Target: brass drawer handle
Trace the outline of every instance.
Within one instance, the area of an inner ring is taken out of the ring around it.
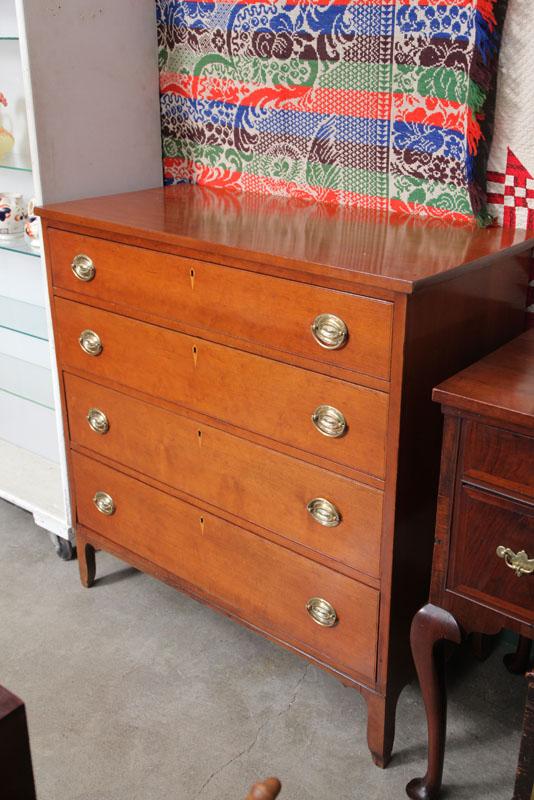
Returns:
[[[325,436],[336,438],[342,436],[345,432],[347,426],[344,416],[340,411],[333,407],[328,405],[319,405],[312,414],[312,421],[316,429]]]
[[[307,510],[316,522],[325,527],[335,527],[339,525],[341,521],[341,516],[339,511],[333,503],[326,499],[317,497],[311,500],[307,505]]]
[[[319,345],[325,349],[332,350],[341,348],[345,343],[348,337],[348,329],[344,321],[338,316],[331,314],[321,314],[316,317],[311,326],[312,334]]]
[[[97,356],[103,351],[103,346],[100,338],[97,333],[89,329],[85,329],[79,336],[79,342],[82,349],[88,354],[93,356]]]
[[[116,509],[115,504],[112,497],[105,492],[97,491],[93,499],[94,504],[99,512],[105,515],[110,516],[114,513]]]
[[[313,597],[306,603],[306,609],[311,618],[319,625],[325,627],[331,627],[335,626],[338,620],[337,614],[335,608],[325,599],[318,597]]]
[[[94,432],[103,435],[109,431],[109,422],[106,414],[97,408],[90,408],[86,417],[89,425]]]
[[[87,283],[95,277],[96,269],[92,260],[90,257],[84,254],[77,254],[74,258],[71,264],[71,268],[73,273],[76,278]]]
[[[527,554],[524,550],[514,553],[510,548],[502,546],[497,547],[496,553],[498,557],[502,558],[510,569],[514,570],[516,575],[520,577],[523,575],[534,573],[534,558],[529,559]]]

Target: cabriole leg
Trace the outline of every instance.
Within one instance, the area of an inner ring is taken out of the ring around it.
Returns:
[[[435,800],[439,795],[441,787],[444,757],[446,728],[446,701],[444,640],[459,644],[462,637],[460,629],[454,617],[449,612],[430,604],[423,607],[414,617],[411,629],[411,646],[426,710],[428,733],[428,763],[426,775],[422,778],[414,779],[406,786],[407,795],[414,800]]]
[[[529,638],[523,636],[519,636],[516,652],[504,655],[503,662],[510,673],[518,675],[524,675],[529,668],[530,663],[531,641]]]

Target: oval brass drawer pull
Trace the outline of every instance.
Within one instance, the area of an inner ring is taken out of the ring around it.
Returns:
[[[523,575],[534,573],[534,558],[529,559],[527,553],[523,550],[516,553],[510,549],[501,545],[502,546],[497,547],[496,553],[498,557],[502,558],[510,569],[514,570],[517,576],[520,577]]]
[[[348,329],[344,321],[338,316],[331,314],[321,314],[316,317],[311,326],[312,333],[315,339],[320,346],[326,349],[332,350],[341,348],[346,342],[348,335]]]
[[[327,499],[318,497],[311,500],[307,505],[307,510],[316,522],[325,527],[335,527],[339,525],[341,521],[341,516],[339,511],[335,505]]]
[[[327,405],[319,405],[312,414],[312,421],[316,429],[325,436],[336,438],[341,436],[345,433],[346,427],[346,421],[343,414],[334,407]]]
[[[105,492],[99,491],[94,495],[93,501],[98,511],[103,514],[109,516],[115,513],[115,504],[112,497]]]
[[[338,620],[337,614],[335,608],[325,599],[318,597],[313,597],[306,603],[306,610],[315,623],[324,627],[331,627],[335,626]]]
[[[107,433],[109,429],[109,422],[106,414],[97,408],[90,408],[86,417],[89,425],[94,432],[103,435]]]
[[[79,336],[79,342],[82,349],[88,354],[93,356],[97,356],[103,351],[103,346],[100,338],[97,333],[89,329],[85,329]]]
[[[84,254],[77,254],[74,258],[71,264],[72,271],[76,278],[82,281],[87,282],[91,281],[94,278],[96,271],[95,265],[90,257]]]

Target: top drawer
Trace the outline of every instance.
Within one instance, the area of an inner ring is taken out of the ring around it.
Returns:
[[[498,490],[507,491],[534,499],[534,437],[525,435],[466,419],[462,421],[463,439],[463,478],[468,481],[483,481],[494,486]]]
[[[388,302],[190,259],[50,228],[48,235],[48,252],[51,259],[53,285],[99,299],[169,319],[298,355],[346,369],[388,380],[390,374],[393,304]],[[77,277],[72,268],[73,259],[82,253],[93,262],[88,274]],[[322,315],[335,315],[344,325],[323,318],[317,334],[331,349],[318,342],[312,331],[313,322]]]

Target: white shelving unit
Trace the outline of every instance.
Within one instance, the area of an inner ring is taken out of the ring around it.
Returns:
[[[6,109],[0,106],[0,124],[14,132],[15,149],[0,162],[0,192],[15,191],[41,204],[83,197],[160,186],[162,181],[156,33],[154,0],[71,0],[63,4],[29,0],[0,0],[0,88],[10,103]],[[72,538],[64,445],[54,347],[46,286],[44,257],[21,239],[11,242],[0,242],[0,496],[32,512],[37,524],[65,540]]]
[[[24,239],[0,242],[0,496],[32,512],[37,523],[57,536],[68,539],[70,534],[70,521],[62,470],[62,455],[59,434],[48,328],[44,267],[40,251],[26,243]],[[15,140],[14,150],[0,161],[0,191],[21,192],[27,200],[35,196],[40,202],[42,195],[38,173],[33,169],[27,99],[28,93],[26,62],[15,0],[0,0],[0,39],[1,89],[8,101],[8,106],[0,111],[0,123],[14,134]]]

